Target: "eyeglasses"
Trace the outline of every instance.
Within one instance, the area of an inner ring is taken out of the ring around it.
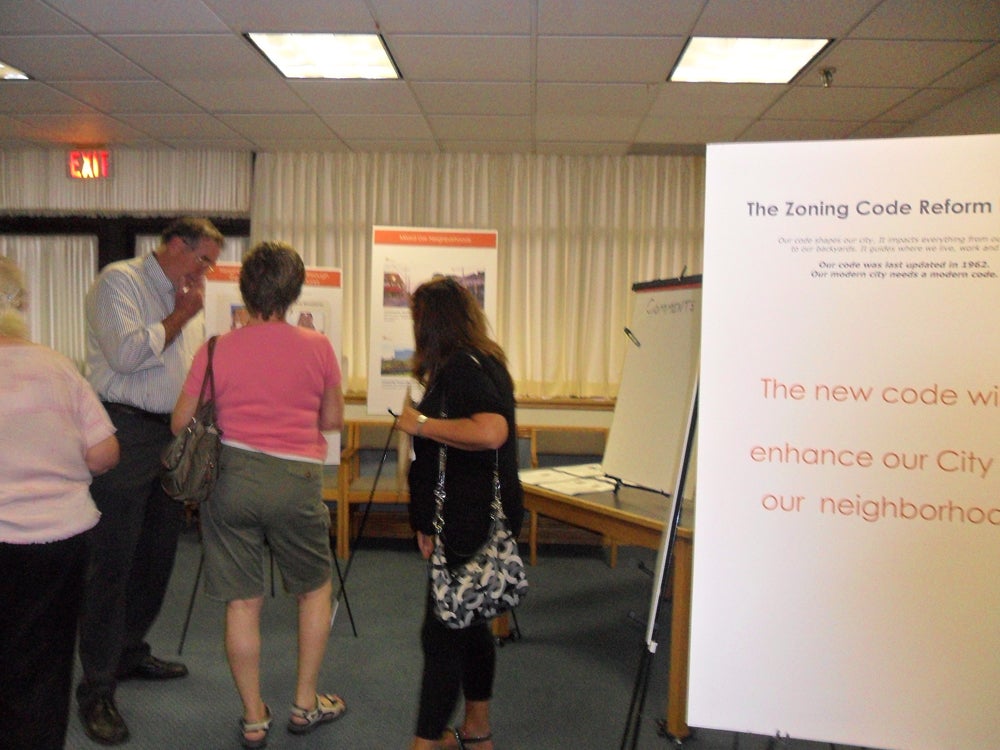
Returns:
[[[199,266],[207,272],[210,272],[214,270],[216,266],[215,261],[203,254],[195,256]],[[190,252],[197,253],[196,244],[189,240],[185,239],[184,242]]]
[[[210,259],[206,256],[202,255],[197,256],[197,261],[202,268],[207,272],[212,272],[215,268],[215,263]]]

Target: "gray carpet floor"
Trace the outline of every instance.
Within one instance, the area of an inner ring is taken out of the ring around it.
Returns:
[[[656,566],[655,551],[621,547],[617,566],[611,569],[599,548],[554,547],[542,548],[539,564],[529,569],[531,591],[516,613],[522,637],[498,648],[498,668],[492,712],[497,750],[613,750],[620,747],[630,721],[629,708],[645,643],[645,619],[650,606],[652,578],[643,568]],[[362,540],[348,574],[346,590],[356,634],[343,601],[338,608],[321,679],[321,689],[340,693],[349,707],[343,718],[304,737],[287,734],[284,727],[293,690],[296,622],[294,600],[280,590],[266,601],[264,613],[263,689],[276,720],[267,745],[274,750],[349,748],[353,750],[405,750],[413,733],[421,660],[418,638],[424,592],[425,563],[407,543]],[[241,707],[226,664],[222,643],[223,606],[198,593],[181,657],[176,656],[199,560],[199,543],[194,531],[182,536],[177,563],[164,609],[149,640],[161,658],[181,658],[191,671],[187,678],[162,683],[126,682],[118,687],[117,703],[132,732],[129,750],[179,748],[186,750],[239,749],[236,727]],[[658,732],[666,701],[667,653],[665,632],[662,649],[653,657],[643,714],[637,723],[638,741],[630,733],[627,747],[645,750],[673,748],[674,742]],[[698,729],[682,746],[694,750],[851,750],[841,746]],[[66,746],[72,750],[91,750],[100,746],[87,739],[74,712]]]

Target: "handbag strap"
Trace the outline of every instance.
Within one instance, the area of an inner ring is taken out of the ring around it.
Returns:
[[[435,500],[435,514],[432,525],[436,534],[440,536],[444,528],[443,509],[446,496],[445,483],[447,456],[447,446],[442,443],[439,445],[438,470],[438,476],[434,492]],[[501,487],[499,473],[499,449],[496,448],[493,475],[493,499],[491,505],[491,527],[498,519],[505,518],[501,500]],[[490,376],[476,356],[471,353],[467,353],[473,362],[482,369]],[[439,414],[440,419],[448,419],[445,410],[444,398]]]
[[[196,411],[206,402],[205,395],[207,386],[209,393],[209,398],[206,400],[215,402],[215,389],[213,363],[213,357],[215,345],[218,336],[212,336],[208,341],[206,369],[199,395]]]

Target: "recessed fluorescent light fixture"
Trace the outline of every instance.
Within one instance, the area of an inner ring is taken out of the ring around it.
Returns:
[[[677,65],[668,80],[684,82],[766,83],[788,83],[829,43],[830,39],[780,39],[746,38],[691,37]]]
[[[29,80],[28,76],[20,70],[0,61],[0,80]]]
[[[248,33],[248,37],[286,78],[303,79],[398,79],[399,75],[379,34],[281,33]]]

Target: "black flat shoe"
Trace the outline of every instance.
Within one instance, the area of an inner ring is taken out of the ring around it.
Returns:
[[[162,660],[152,655],[148,655],[132,669],[117,675],[119,681],[131,679],[154,680],[176,679],[187,676],[188,670],[184,664]]]
[[[129,731],[115,704],[114,699],[110,696],[101,696],[81,704],[79,708],[79,713],[85,732],[90,739],[100,744],[107,745],[117,745],[126,742],[129,738]]]

